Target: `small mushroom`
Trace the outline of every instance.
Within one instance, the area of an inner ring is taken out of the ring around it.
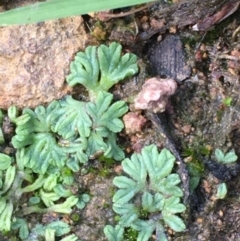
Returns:
[[[169,96],[173,95],[175,93],[177,86],[177,82],[172,79],[163,79],[158,77],[154,77],[147,80],[143,86],[141,91],[138,95],[134,101],[134,105],[136,109],[147,110],[151,110],[155,113],[160,112],[164,112],[166,108],[168,102]]]

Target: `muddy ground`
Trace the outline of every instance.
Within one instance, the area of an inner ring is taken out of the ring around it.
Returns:
[[[140,73],[136,77],[116,86],[113,90],[116,99],[122,99],[128,102],[131,108],[132,99],[140,90],[145,79],[155,76],[172,77],[178,82],[178,89],[165,113],[160,115],[163,125],[160,129],[144,112],[140,113],[149,120],[140,133],[128,135],[123,131],[119,139],[128,156],[134,151],[138,151],[146,144],[154,143],[161,147],[174,148],[169,145],[169,140],[189,168],[194,167],[195,174],[188,172],[190,178],[198,176],[199,180],[194,189],[190,191],[189,204],[189,210],[184,218],[188,229],[183,233],[173,233],[172,229],[167,231],[170,240],[177,241],[233,241],[240,240],[240,177],[238,164],[221,167],[216,161],[214,154],[215,149],[219,148],[225,152],[235,149],[236,155],[240,156],[240,102],[239,98],[240,82],[240,35],[238,29],[240,25],[240,9],[237,1],[212,1],[215,5],[207,6],[207,0],[198,5],[199,1],[189,1],[174,5],[163,3],[155,4],[136,14],[104,21],[95,17],[84,16],[85,26],[89,36],[89,44],[107,43],[114,40],[122,43],[125,51],[131,51],[139,56]],[[106,240],[102,230],[105,225],[113,222],[114,214],[111,209],[111,199],[113,191],[112,178],[116,175],[119,164],[107,165],[97,160],[90,162],[88,167],[91,171],[86,175],[76,177],[80,186],[89,192],[92,198],[90,202],[83,211],[74,210],[81,218],[77,221],[72,223],[72,230],[84,241]],[[216,194],[217,184],[226,182],[228,189],[227,197],[222,200],[216,200]],[[215,13],[222,13],[222,19],[216,21],[212,18],[205,19],[208,25],[204,25],[200,20],[207,16],[214,16]],[[194,31],[192,27],[199,23],[203,31]],[[225,13],[221,12],[228,2],[232,4]],[[32,222],[36,219],[41,222],[42,216],[29,217]],[[126,8],[113,13],[128,12],[133,8]]]
[[[169,230],[170,240],[208,241],[217,240],[225,241],[232,240],[240,240],[239,221],[240,217],[239,206],[239,164],[222,166],[217,163],[214,154],[215,149],[219,148],[225,152],[234,149],[239,157],[240,152],[239,145],[239,110],[240,106],[239,97],[240,50],[238,29],[240,24],[240,11],[237,10],[223,21],[211,25],[213,12],[223,13],[223,9],[227,8],[224,1],[215,1],[212,6],[207,6],[207,2],[190,1],[177,7],[173,6],[169,7],[155,6],[136,15],[134,19],[130,17],[120,21],[121,25],[125,21],[123,29],[116,24],[110,33],[104,32],[112,40],[120,41],[141,57],[142,73],[134,80],[120,87],[123,99],[128,100],[129,96],[133,96],[140,90],[145,78],[154,76],[171,77],[178,81],[178,90],[171,100],[171,104],[165,113],[160,115],[164,127],[158,128],[151,119],[141,134],[128,137],[130,149],[137,150],[145,144],[152,143],[170,148],[169,141],[162,137],[161,132],[168,133],[169,137],[188,166],[193,166],[197,169],[200,180],[198,185],[190,194],[190,211],[187,220],[188,228],[184,234],[174,234]],[[228,196],[223,200],[215,200],[217,184],[226,182],[228,187]],[[135,37],[133,31],[134,21],[138,23],[138,33]],[[193,27],[198,23],[205,31],[193,31]],[[192,6],[194,2],[198,4],[194,11]],[[94,25],[93,30],[99,29],[99,25]],[[234,5],[239,3],[229,1]],[[137,41],[131,44],[133,38]],[[194,177],[189,172],[190,178]],[[202,14],[193,15],[197,12]],[[227,103],[228,99],[232,104]]]

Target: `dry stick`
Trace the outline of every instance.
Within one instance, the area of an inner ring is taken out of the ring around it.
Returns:
[[[157,132],[158,132],[162,135],[164,135],[166,143],[165,144],[168,149],[173,153],[177,160],[177,164],[179,165],[179,171],[178,171],[181,178],[184,191],[184,203],[185,205],[189,204],[189,177],[188,172],[186,168],[186,165],[176,148],[169,133],[165,130],[163,120],[156,114],[152,112],[148,111],[147,113],[147,117],[149,118],[156,128]]]
[[[235,42],[237,40],[237,36],[240,32],[240,26],[233,32],[232,37],[232,38]]]
[[[115,14],[104,12],[99,12],[97,15],[97,17],[103,20],[107,21],[112,18],[116,18],[123,17],[136,13],[150,7],[156,3],[157,2],[152,2],[150,3],[149,3],[143,6],[123,13],[123,12]]]
[[[220,59],[225,59],[229,60],[238,61],[240,60],[240,57],[238,57],[226,54],[220,54],[222,55],[218,55],[217,58]]]

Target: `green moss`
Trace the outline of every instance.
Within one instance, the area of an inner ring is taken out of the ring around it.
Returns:
[[[137,241],[138,233],[138,231],[133,229],[130,227],[128,229],[127,227],[124,231],[124,241]]]
[[[73,213],[73,215],[72,213],[70,217],[73,222],[79,222],[80,220],[80,215],[77,213]]]

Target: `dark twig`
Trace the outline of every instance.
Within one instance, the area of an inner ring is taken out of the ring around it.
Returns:
[[[101,12],[97,13],[97,18],[98,18],[104,21],[104,20],[107,21],[113,18],[118,18],[128,16],[148,8],[157,2],[152,2],[150,3],[149,3],[141,7],[134,9],[130,10],[130,11],[118,13],[114,14],[106,12]]]
[[[186,206],[189,202],[189,178],[188,173],[186,167],[186,165],[183,160],[175,146],[174,142],[171,137],[167,130],[164,127],[165,125],[163,120],[156,114],[152,112],[148,111],[147,113],[147,117],[149,118],[156,128],[157,132],[164,136],[166,142],[165,144],[166,148],[167,148],[173,153],[177,160],[177,162],[179,166],[179,171],[178,171],[181,178],[184,191],[184,203]]]

